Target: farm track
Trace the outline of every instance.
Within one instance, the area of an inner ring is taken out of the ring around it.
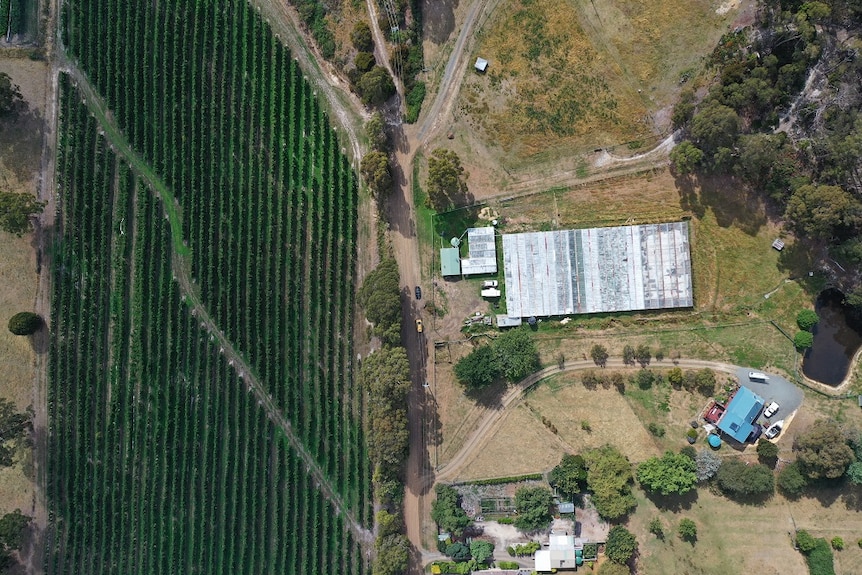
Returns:
[[[207,308],[203,304],[190,278],[191,265],[188,250],[182,250],[181,225],[177,219],[171,219],[171,229],[174,249],[171,260],[173,270],[182,293],[189,301],[193,315],[217,341],[223,355],[256,398],[268,417],[280,430],[303,462],[306,472],[313,477],[317,487],[344,520],[353,535],[368,555],[371,551],[374,538],[373,532],[364,528],[349,510],[320,467],[309,454],[293,429],[289,420],[284,416],[244,358],[236,350],[212,318]],[[157,194],[165,206],[175,205],[174,196],[149,165],[136,153],[112,119],[104,103],[86,77],[74,63],[70,62],[64,52],[58,55],[58,72],[65,72],[72,78],[83,97],[88,110],[93,114],[114,150],[126,161],[147,186]]]

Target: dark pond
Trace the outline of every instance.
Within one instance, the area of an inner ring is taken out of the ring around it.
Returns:
[[[862,326],[859,321],[848,317],[846,308],[842,305],[843,295],[839,291],[831,289],[820,293],[814,306],[820,318],[813,330],[814,339],[812,348],[807,351],[804,357],[803,372],[807,377],[828,385],[839,385],[847,374],[852,358],[862,343]]]

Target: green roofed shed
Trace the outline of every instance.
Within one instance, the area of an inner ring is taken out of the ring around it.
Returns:
[[[440,251],[441,271],[441,275],[445,277],[450,276],[456,276],[461,275],[460,253],[458,248],[441,248]]]

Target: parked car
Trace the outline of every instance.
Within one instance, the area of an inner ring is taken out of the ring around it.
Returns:
[[[487,281],[483,281],[483,287],[486,288],[497,288],[498,286],[498,281],[496,280],[485,280]]]
[[[753,381],[762,382],[766,382],[769,378],[764,373],[758,372],[749,372],[748,377],[749,375],[749,380]]]
[[[779,409],[779,404],[773,401],[768,407],[764,410],[763,415],[765,418],[769,418],[773,416]]]
[[[422,320],[417,318],[415,321],[417,333],[422,333],[424,328],[422,321]]]
[[[781,420],[774,423],[765,431],[764,436],[768,439],[773,439],[779,435],[782,430],[784,422],[785,421]]]
[[[421,286],[416,286],[415,289],[415,296],[417,300],[420,300],[422,296]]]

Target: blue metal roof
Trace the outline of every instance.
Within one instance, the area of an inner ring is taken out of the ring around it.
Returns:
[[[763,408],[764,400],[746,387],[740,387],[729,404],[724,415],[717,425],[719,429],[740,443],[744,443],[755,429],[754,422]]]

